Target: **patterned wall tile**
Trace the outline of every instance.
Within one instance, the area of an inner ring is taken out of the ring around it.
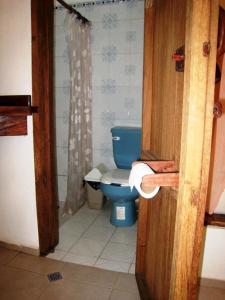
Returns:
[[[78,9],[82,14],[92,21],[92,65],[93,71],[92,75],[93,93],[93,162],[94,166],[100,163],[105,163],[108,168],[115,168],[115,164],[113,159],[111,133],[110,130],[112,126],[141,126],[141,119],[143,56],[143,37],[144,1],[133,1],[130,4],[121,2],[117,4],[105,5],[99,5],[84,7]],[[67,161],[69,96],[70,94],[69,85],[69,69],[66,51],[66,46],[64,28],[64,24],[65,10],[55,11],[55,67],[56,125],[58,168],[57,167],[59,196],[60,201],[64,201],[66,196],[66,179]]]
[[[116,29],[118,26],[118,17],[117,13],[107,13],[109,14],[104,14],[102,18],[102,28],[105,29]]]
[[[102,94],[106,94],[107,95],[111,94],[111,95],[116,93],[116,80],[112,79],[104,79],[100,82],[102,83],[101,88],[101,90]]]
[[[106,46],[102,48],[102,61],[105,62],[109,63],[116,62],[117,56],[117,47],[114,45],[108,45],[110,46]]]

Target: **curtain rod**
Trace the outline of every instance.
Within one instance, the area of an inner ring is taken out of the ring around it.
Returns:
[[[80,20],[84,23],[90,23],[90,21],[83,16],[76,10],[73,8],[74,7],[70,5],[65,2],[66,1],[61,0],[57,0],[60,4],[68,10],[69,10],[70,13],[74,13],[77,17]]]
[[[145,0],[93,0],[95,1],[79,2],[72,4],[71,5],[72,8],[77,7],[75,8],[84,7],[95,5],[99,5],[114,4],[115,4],[127,2],[141,2]],[[64,8],[61,6],[55,6],[55,9],[59,9]]]

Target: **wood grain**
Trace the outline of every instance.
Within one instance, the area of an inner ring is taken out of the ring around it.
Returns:
[[[215,214],[209,215],[211,214],[206,214],[205,217],[205,223],[206,227],[208,225],[214,226],[225,227],[225,214]]]
[[[224,153],[225,145],[225,138],[224,134],[225,128],[225,54],[223,53],[224,49],[225,39],[224,41],[225,21],[225,11],[220,8],[219,16],[221,21],[220,26],[219,32],[224,32],[218,35],[222,40],[217,44],[222,45],[217,51],[217,65],[220,69],[221,73],[221,79],[215,83],[214,104],[219,102],[222,107],[222,113],[221,117],[217,118],[214,117],[213,124],[213,129],[212,144],[211,155],[210,168],[208,189],[207,198],[207,204],[206,211],[211,214],[212,214],[217,206],[225,187],[225,157]]]
[[[144,65],[149,67],[144,67],[143,88],[142,114],[142,122],[146,125],[142,127],[142,150],[144,151],[150,149],[150,144],[151,138],[150,140],[151,130],[151,117],[152,95],[152,83],[153,71],[152,67],[153,53],[153,28],[154,10],[153,6],[152,1],[148,1],[144,4],[146,5],[144,18],[145,22],[144,31]]]
[[[212,120],[214,84],[215,76],[217,35],[218,9],[218,1],[190,0],[187,3],[186,41],[184,92],[184,105],[182,121],[182,136],[181,149],[180,172],[180,184],[177,202],[177,208],[175,234],[171,280],[170,299],[175,299],[179,300],[188,299],[197,299],[198,274],[202,241],[208,179],[212,130]],[[203,56],[203,43],[210,40],[211,46],[211,51],[209,57]]]
[[[32,101],[34,105],[39,107],[39,113],[33,116],[35,164],[36,192],[38,223],[40,254],[46,254],[55,247],[58,242],[58,223],[57,200],[56,170],[55,165],[55,141],[54,118],[53,87],[53,19],[54,5],[53,0],[43,1],[35,0],[31,0],[32,24]]]
[[[0,113],[0,136],[20,136],[27,135],[27,117],[25,116],[2,116]]]
[[[176,49],[185,44],[185,15],[186,1],[159,0],[154,2],[154,16],[153,21],[145,18],[145,26],[148,26],[148,22],[153,23],[153,55],[152,64],[144,64],[145,82],[152,86],[152,91],[144,90],[144,96],[143,101],[148,102],[145,111],[149,118],[143,120],[143,132],[149,132],[143,138],[150,138],[142,145],[146,145],[142,154],[142,160],[152,159],[165,160],[171,160],[175,162],[177,168],[179,169],[183,95],[183,73],[176,73],[175,66],[172,56]],[[171,273],[176,209],[177,191],[170,188],[162,188],[159,193],[154,199],[150,200],[141,199],[141,203],[138,230],[137,266],[136,270],[138,278],[142,278],[144,282],[140,287],[147,287],[147,292],[149,299],[169,299]],[[146,31],[146,39],[151,40],[151,39]],[[145,47],[145,53],[149,50]]]

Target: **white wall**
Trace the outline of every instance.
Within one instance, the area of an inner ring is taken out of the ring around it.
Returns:
[[[8,243],[20,245],[37,249],[39,248],[36,207],[34,165],[32,117],[29,117],[28,124],[28,135],[20,137],[0,137],[0,236],[0,240]],[[11,1],[7,0],[1,0],[0,5],[0,95],[19,95],[32,93],[31,64],[31,21],[30,0]]]
[[[223,228],[216,227],[212,226],[208,226],[206,231],[206,235],[204,251],[202,268],[201,273],[201,277],[206,278],[211,278],[225,281],[225,229]]]

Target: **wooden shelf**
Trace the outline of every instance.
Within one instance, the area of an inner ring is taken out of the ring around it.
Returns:
[[[205,217],[205,226],[209,225],[214,226],[225,227],[225,214],[215,214],[209,215],[211,214],[206,214]]]
[[[31,95],[14,95],[12,96],[0,96],[0,136],[8,136],[27,135],[27,116],[31,115],[38,111],[37,107],[31,107]]]
[[[179,185],[179,174],[178,172],[174,161],[141,161],[142,163],[146,163],[155,173],[150,175],[145,175],[142,180],[142,187],[144,188],[156,186],[169,187],[178,187]],[[141,163],[139,162],[138,161],[134,163]]]

